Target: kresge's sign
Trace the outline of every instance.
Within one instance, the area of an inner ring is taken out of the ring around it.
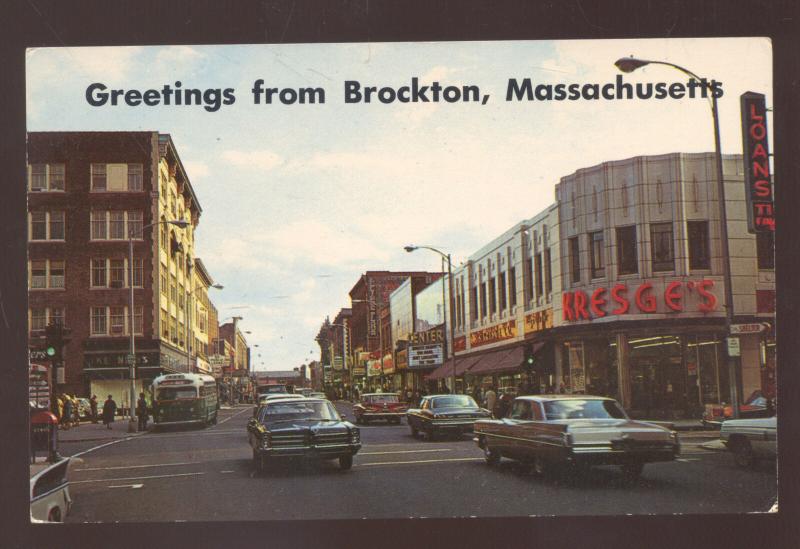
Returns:
[[[609,315],[640,314],[663,312],[685,312],[687,303],[691,303],[697,312],[708,313],[716,310],[717,298],[711,291],[714,286],[714,280],[705,280],[674,281],[666,284],[662,292],[656,292],[651,282],[644,282],[635,287],[630,287],[626,284],[619,283],[609,288],[603,286],[595,288],[590,295],[580,290],[562,293],[562,320],[569,321],[591,320]],[[687,299],[691,295],[691,300]]]

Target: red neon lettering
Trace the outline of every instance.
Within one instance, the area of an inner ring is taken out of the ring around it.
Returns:
[[[765,160],[768,156],[768,155],[765,148],[764,147],[761,143],[757,143],[754,148],[751,156],[752,158],[763,157]]]
[[[705,301],[700,303],[697,307],[703,312],[709,312],[714,310],[716,306],[717,300],[715,296],[706,290],[706,288],[713,288],[715,282],[711,280],[703,280],[697,283],[696,288],[698,292]]]
[[[760,111],[757,111],[757,107],[755,103],[750,103],[750,116],[751,120],[755,122],[759,122],[763,121],[763,115],[758,112]]]
[[[758,141],[763,140],[766,134],[766,129],[764,125],[760,123],[751,125],[750,130],[750,134],[752,138]]]
[[[768,162],[762,163],[754,161],[752,164],[753,176],[756,177],[763,177],[768,178],[770,174],[769,173],[769,166]]]
[[[646,313],[652,313],[656,311],[656,301],[654,296],[648,292],[647,295],[643,295],[649,290],[652,289],[652,285],[648,282],[646,282],[638,287],[635,293],[635,301],[640,311]]]
[[[753,205],[758,216],[766,215],[767,216],[771,216],[773,212],[772,204],[768,203],[754,203]]]
[[[590,303],[590,307],[596,318],[601,318],[607,315],[600,307],[606,305],[606,299],[601,296],[606,292],[606,288],[600,287],[593,292]]]
[[[564,292],[562,295],[562,320],[569,321],[574,320],[574,314],[572,308],[572,292]]]
[[[577,320],[581,315],[584,319],[589,320],[589,315],[586,309],[587,299],[587,295],[583,291],[579,290],[574,293],[574,313]]]
[[[769,180],[759,180],[754,183],[754,187],[756,196],[761,197],[769,197],[771,194],[771,188]]]
[[[627,313],[629,306],[629,302],[623,294],[627,292],[627,287],[623,284],[617,284],[612,288],[611,293],[612,297],[620,306],[612,311],[612,314],[618,315]]]
[[[664,299],[667,306],[671,309],[679,312],[683,310],[683,306],[681,302],[682,294],[678,291],[682,284],[676,281],[669,284],[665,290]]]

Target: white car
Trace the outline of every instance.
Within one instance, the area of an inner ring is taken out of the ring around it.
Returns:
[[[737,465],[744,468],[753,467],[759,459],[765,459],[775,458],[776,454],[777,424],[777,416],[767,418],[761,418],[730,420],[725,421],[721,426],[720,437],[729,450],[733,453]]]
[[[290,399],[301,399],[306,397],[300,394],[291,394],[285,393],[279,394],[267,394],[259,396],[258,404],[262,404],[269,401]]]
[[[72,503],[68,488],[68,467],[70,459],[66,458],[52,464],[37,464],[31,466],[30,491],[30,508],[31,522],[63,522],[68,513]]]

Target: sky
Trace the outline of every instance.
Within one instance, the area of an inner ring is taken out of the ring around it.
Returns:
[[[348,293],[365,270],[440,270],[439,256],[422,250],[409,254],[402,249],[407,244],[432,245],[450,254],[457,265],[515,223],[535,215],[554,201],[554,188],[559,179],[583,167],[634,156],[714,150],[710,102],[701,98],[505,102],[508,79],[530,78],[533,84],[610,83],[621,73],[612,64],[620,57],[629,56],[675,63],[723,84],[719,103],[722,153],[741,154],[739,95],[746,91],[765,93],[768,109],[772,99],[771,44],[767,38],[683,39],[259,45],[62,48],[30,49],[27,56],[27,125],[29,131],[157,131],[171,134],[203,210],[196,234],[196,252],[223,290],[210,290],[221,321],[242,315],[256,370],[287,370],[320,357],[315,337],[323,320],[350,305]],[[159,90],[178,81],[186,88],[234,88],[236,101],[212,113],[197,105],[90,106],[85,96],[88,85],[101,82],[110,89]],[[363,86],[408,86],[416,76],[421,85],[476,86],[490,98],[486,103],[344,103],[344,81],[355,80]],[[250,90],[257,79],[274,88],[324,87],[325,104],[254,104]],[[688,78],[670,67],[651,65],[624,76],[626,83],[684,82]]]

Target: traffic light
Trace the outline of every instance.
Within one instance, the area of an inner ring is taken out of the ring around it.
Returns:
[[[63,344],[63,328],[60,323],[49,323],[45,329],[45,350],[47,355],[54,363],[61,362],[62,358]]]
[[[525,348],[525,356],[523,366],[527,371],[531,371],[535,363],[535,359],[534,355],[533,350],[530,345]]]

